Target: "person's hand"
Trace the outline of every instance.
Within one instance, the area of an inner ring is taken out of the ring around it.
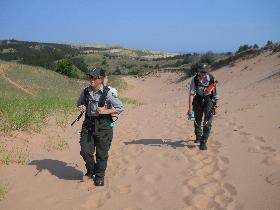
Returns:
[[[78,107],[80,112],[85,112],[86,111],[86,107],[83,105],[81,105]]]
[[[105,107],[98,107],[96,110],[98,114],[107,114],[106,111]]]
[[[188,115],[192,114],[192,110],[190,108],[187,113]]]

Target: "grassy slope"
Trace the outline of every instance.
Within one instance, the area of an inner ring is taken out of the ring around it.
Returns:
[[[80,92],[88,83],[87,81],[72,79],[70,79],[55,72],[38,67],[33,67],[25,65],[0,61],[0,131],[7,132],[11,130],[22,130],[31,129],[39,132],[42,127],[49,113],[54,112],[59,112],[68,113],[76,111],[75,104]],[[125,83],[118,77],[111,78],[111,83],[118,88],[125,88]],[[6,78],[10,79],[13,83],[9,82]],[[34,96],[28,94],[28,92],[34,94]]]

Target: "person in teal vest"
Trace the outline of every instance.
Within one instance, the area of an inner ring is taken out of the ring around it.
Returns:
[[[215,84],[217,83],[212,74],[209,73],[209,69],[203,64],[198,70],[198,74],[192,78],[190,86],[189,97],[189,104],[188,115],[192,115],[194,111],[194,127],[196,138],[195,143],[200,143],[199,147],[201,151],[202,150],[207,150],[207,141],[210,134],[211,129],[212,125],[213,115],[215,113],[218,106],[219,93],[217,88]],[[210,92],[208,88],[213,86],[215,88],[210,88],[211,90]],[[204,116],[204,121],[202,125],[202,122],[203,114]]]
[[[85,117],[80,134],[80,141],[81,149],[80,154],[84,160],[87,172],[86,172],[85,176],[93,179],[96,186],[104,186],[104,179],[106,168],[107,168],[108,152],[110,148],[113,137],[113,127],[111,126],[113,121],[112,114],[119,114],[124,111],[123,104],[117,96],[113,95],[109,88],[102,84],[105,73],[103,69],[95,68],[87,73],[90,83],[90,85],[83,89],[77,102],[77,106],[80,111],[85,113]]]

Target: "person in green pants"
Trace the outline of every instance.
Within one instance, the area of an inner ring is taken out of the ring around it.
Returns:
[[[219,93],[217,87],[216,87],[210,92],[207,90],[210,85],[216,82],[212,74],[209,73],[209,69],[204,65],[198,69],[198,74],[192,78],[190,86],[189,99],[189,105],[188,114],[191,114],[194,110],[194,116],[195,118],[194,123],[194,127],[196,138],[195,143],[200,143],[199,150],[207,150],[207,141],[210,134],[211,129],[212,125],[213,115],[215,113],[218,106]],[[204,121],[202,125],[202,120],[204,114]]]
[[[77,107],[81,112],[85,112],[85,116],[80,135],[80,141],[81,149],[80,154],[84,160],[87,171],[85,175],[86,176],[93,179],[96,186],[104,186],[104,179],[106,168],[107,168],[108,152],[110,148],[113,137],[112,114],[119,114],[125,110],[122,103],[117,96],[113,95],[109,88],[103,85],[102,82],[106,72],[103,69],[95,68],[89,71],[88,74],[90,85],[83,89],[77,102]]]

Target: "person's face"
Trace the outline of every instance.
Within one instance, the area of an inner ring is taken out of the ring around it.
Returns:
[[[199,72],[199,76],[202,80],[203,79],[206,77],[207,73],[205,72]]]
[[[95,75],[95,77],[91,76],[89,76],[90,83],[93,88],[95,88],[99,87],[102,83],[102,78],[99,76],[96,77]]]

